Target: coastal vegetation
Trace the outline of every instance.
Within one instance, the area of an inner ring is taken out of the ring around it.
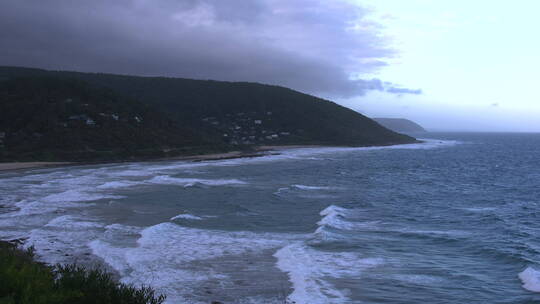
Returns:
[[[106,88],[95,88],[80,80],[51,77],[25,77],[0,82],[0,155],[3,160],[34,161],[120,160],[135,157],[140,159],[193,153],[194,154],[223,149],[225,145],[208,141],[204,135],[181,126],[158,111],[149,106],[122,96]]]
[[[35,261],[32,248],[23,251],[10,243],[0,241],[0,304],[140,304],[159,304],[166,300],[164,296],[156,294],[152,288],[146,287],[137,288],[132,286],[116,282],[109,273],[98,269],[88,270],[82,267],[74,265],[68,265],[48,266]]]
[[[245,82],[228,82],[174,78],[129,76],[106,74],[66,72],[14,67],[0,67],[0,161],[27,160],[56,161],[99,160],[117,160],[151,158],[180,155],[189,155],[247,149],[262,145],[309,145],[364,146],[399,144],[415,142],[414,138],[391,131],[357,112],[332,102],[283,87]]]

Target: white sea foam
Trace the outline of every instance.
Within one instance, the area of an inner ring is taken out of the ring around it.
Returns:
[[[108,242],[98,239],[89,242],[87,245],[91,250],[93,254],[102,258],[105,262],[116,270],[122,276],[126,275],[126,274],[129,269],[129,265],[126,259],[128,249],[124,247],[117,247],[112,245]]]
[[[134,226],[131,226],[119,224],[114,224],[108,225],[104,228],[106,228],[108,233],[110,230],[111,232],[125,234],[139,234],[142,229],[142,228]]]
[[[393,276],[395,279],[409,283],[417,284],[422,285],[436,285],[444,283],[444,279],[441,277],[429,275],[417,274],[399,274]]]
[[[320,215],[322,216],[335,215],[333,214],[342,215],[347,211],[347,209],[333,205],[331,205],[320,212]]]
[[[91,203],[62,202],[58,202],[26,201],[21,201],[15,204],[18,209],[12,212],[0,215],[0,218],[16,218],[27,217],[37,215],[42,215],[50,213],[56,213],[54,214],[62,213],[69,209],[74,208],[79,208],[88,207],[94,205]],[[24,222],[20,223],[24,225]]]
[[[349,230],[353,229],[357,226],[355,223],[344,220],[346,216],[347,209],[343,208],[333,205],[331,205],[319,213],[323,218],[316,224],[320,226],[333,227],[339,229],[345,230]]]
[[[283,188],[278,188],[278,190],[272,194],[277,195],[279,195],[277,196],[281,195],[282,192],[289,190],[289,188],[287,187],[281,187]]]
[[[101,185],[97,186],[98,189],[108,189],[106,190],[113,189],[120,189],[134,186],[142,184],[142,182],[128,181],[110,181],[112,182],[107,182]]]
[[[73,230],[82,229],[103,228],[105,226],[98,222],[94,221],[90,221],[70,215],[65,215],[53,219],[46,224],[45,227],[52,227],[64,229],[69,229]]]
[[[131,169],[125,170],[120,170],[112,172],[109,173],[110,176],[117,177],[143,177],[150,176],[154,175],[154,172],[145,168],[141,168],[140,170],[135,170]]]
[[[170,223],[164,223],[142,229],[136,247],[118,247],[109,241],[100,239],[88,243],[94,254],[102,258],[122,275],[122,282],[137,284],[150,284],[160,292],[168,294],[168,303],[177,303],[174,301],[181,300],[181,294],[191,294],[198,284],[209,279],[217,279],[221,280],[225,278],[222,274],[194,267],[192,263],[227,256],[232,256],[261,251],[265,249],[278,248],[285,246],[291,239],[291,234],[279,234],[217,231],[189,228]],[[156,258],[156,252],[159,252],[159,258]]]
[[[525,270],[518,274],[518,276],[521,280],[523,284],[522,287],[527,290],[534,292],[540,292],[540,271],[537,270],[531,267],[527,267]]]
[[[335,189],[334,187],[316,186],[311,186],[295,184],[291,186],[297,189],[304,190],[328,190]]]
[[[383,264],[383,259],[373,258],[362,258],[358,254],[349,252],[327,252],[314,249],[301,243],[296,243],[282,248],[276,252],[274,256],[278,259],[277,265],[279,269],[287,273],[293,286],[293,292],[288,296],[288,300],[293,303],[302,304],[350,303],[350,301],[347,295],[347,291],[338,289],[323,278],[336,278],[357,277],[363,270]]]
[[[90,249],[86,245],[86,243],[102,234],[105,227],[97,221],[79,217],[65,215],[53,219],[47,224],[39,228],[32,229],[27,236],[29,236],[24,245],[25,247],[34,246],[40,260],[50,264],[65,263],[70,263],[85,256],[90,253]]]
[[[300,304],[339,303],[349,303],[350,300],[347,295],[347,291],[338,289],[325,279],[329,278],[336,278],[357,277],[363,270],[383,264],[383,260],[379,258],[365,258],[354,252],[336,252],[319,250],[310,246],[311,244],[338,240],[343,238],[339,233],[325,230],[329,227],[341,229],[353,229],[357,224],[345,220],[346,214],[352,211],[341,207],[332,205],[320,212],[322,219],[317,223],[319,227],[306,242],[299,242],[283,247],[273,255],[278,259],[277,267],[288,274],[294,290],[288,297],[289,302]]]
[[[462,208],[460,209],[472,212],[485,212],[497,210],[497,208],[493,207],[470,207],[468,208]]]
[[[77,190],[68,190],[63,192],[49,195],[41,199],[41,201],[49,203],[53,202],[79,202],[94,201],[104,199],[118,199],[123,198],[122,196],[102,194],[98,193],[91,193],[83,191]]]
[[[162,176],[157,176],[147,181],[148,183],[168,185],[180,185],[186,187],[195,186],[193,185],[199,184],[211,186],[236,185],[243,185],[247,183],[237,179],[208,179],[186,178],[178,178],[165,175],[160,175]]]
[[[316,230],[310,237],[307,241],[307,244],[312,245],[316,245],[327,244],[335,242],[347,241],[348,239],[347,237],[341,234],[331,231],[330,231],[325,227],[327,226],[321,226],[316,229]]]
[[[173,220],[179,219],[194,220],[203,220],[203,218],[195,215],[187,214],[180,214],[171,218],[171,222]]]
[[[320,212],[322,219],[316,224],[319,226],[312,236],[309,240],[310,244],[338,241],[345,239],[343,235],[328,230],[337,229],[345,231],[371,230],[375,229],[379,223],[379,221],[370,221],[360,222],[349,220],[348,217],[352,217],[356,211],[354,210],[344,208],[332,205]]]

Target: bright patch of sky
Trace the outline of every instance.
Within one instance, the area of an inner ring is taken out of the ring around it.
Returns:
[[[405,117],[416,121],[432,130],[509,131],[540,132],[540,86],[539,82],[540,64],[540,40],[537,33],[540,28],[540,1],[530,0],[503,1],[469,0],[436,1],[428,0],[349,0],[372,9],[371,19],[382,26],[381,34],[391,38],[392,47],[398,51],[395,57],[386,61],[390,64],[371,76],[412,88],[420,88],[424,94],[398,96],[374,91],[362,97],[343,99],[339,102],[372,117]]]

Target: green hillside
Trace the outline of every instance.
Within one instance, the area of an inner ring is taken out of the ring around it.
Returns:
[[[172,120],[147,105],[121,96],[109,89],[96,89],[79,80],[50,77],[29,77],[12,79],[0,82],[0,155],[2,160],[112,160],[133,157],[144,158],[188,153],[192,148],[196,154],[201,149],[207,149],[216,143],[205,142],[197,132],[179,126]]]
[[[414,138],[396,133],[385,128],[361,114],[332,102],[282,87],[242,82],[226,82],[157,77],[143,77],[88,73],[50,71],[15,67],[0,67],[0,82],[9,80],[11,86],[22,80],[17,77],[42,77],[76,81],[90,91],[107,92],[120,100],[126,115],[134,116],[144,109],[156,119],[143,120],[143,124],[125,125],[120,133],[132,134],[128,144],[130,151],[149,147],[204,147],[224,150],[253,145],[312,144],[350,146],[384,145],[414,142]],[[68,131],[57,126],[54,132],[67,132],[77,139],[69,143],[54,142],[54,149],[59,151],[69,146],[85,147],[84,143],[110,127],[100,124],[99,132],[97,127]],[[109,102],[107,98],[96,97],[90,101],[85,101],[94,112],[92,118],[105,110]],[[103,147],[114,149],[119,145],[111,135],[101,142],[88,147],[88,151]],[[20,90],[17,100],[23,108],[29,96],[19,94],[24,91],[32,92],[34,88]],[[16,118],[29,122],[44,120],[36,115]],[[11,122],[1,122],[0,127],[18,132]],[[4,94],[1,101],[3,107],[6,102],[13,103],[14,97]],[[34,99],[41,96],[42,102],[49,97],[42,96],[43,91],[32,95]],[[59,105],[48,109],[49,113],[57,112]],[[128,111],[127,102],[138,105]],[[30,131],[25,131],[25,139],[29,138]],[[70,110],[73,115],[85,113]],[[32,85],[23,81],[20,86]],[[65,94],[57,98],[71,98]],[[130,127],[141,133],[132,133]],[[43,147],[48,146],[41,141]],[[80,130],[81,136],[76,135]]]

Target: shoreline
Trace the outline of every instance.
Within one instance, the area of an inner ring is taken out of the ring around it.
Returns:
[[[0,172],[5,172],[23,170],[28,169],[45,168],[60,167],[79,164],[78,163],[71,162],[5,162],[0,163]]]
[[[260,157],[270,155],[279,155],[280,151],[296,149],[332,147],[338,146],[315,145],[264,145],[255,147],[253,151],[246,152],[244,151],[235,151],[219,153],[202,154],[149,159],[136,159],[109,161],[65,162],[0,162],[0,174],[4,173],[36,169],[54,168],[58,167],[79,166],[105,164],[116,164],[140,162],[153,162],[176,161],[181,161],[196,162],[222,160],[244,158],[249,158]],[[405,144],[390,144],[384,145],[376,145],[381,147],[395,145],[407,145]],[[421,143],[422,141],[412,142],[407,144]],[[364,147],[371,147],[369,146],[361,146]]]

